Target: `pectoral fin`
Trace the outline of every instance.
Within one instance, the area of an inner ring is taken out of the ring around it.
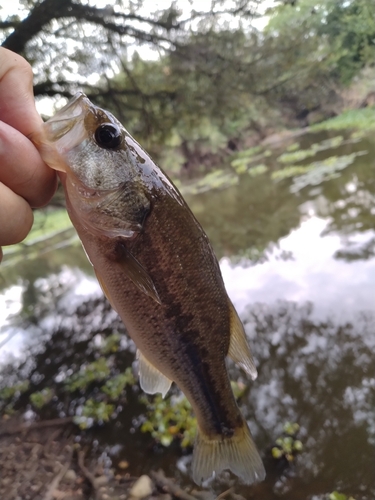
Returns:
[[[161,392],[163,399],[170,388],[172,381],[166,377],[147,360],[139,350],[137,350],[137,358],[139,361],[139,371],[140,385],[143,391],[149,394],[153,394]]]
[[[231,303],[230,304],[231,329],[230,344],[228,354],[229,357],[236,363],[254,380],[257,378],[257,372],[252,355],[249,348],[242,323],[236,311]]]
[[[153,282],[151,278],[147,272],[142,266],[128,251],[124,249],[119,261],[128,278],[137,286],[139,290],[146,294],[156,301],[157,303],[161,304],[160,298]]]

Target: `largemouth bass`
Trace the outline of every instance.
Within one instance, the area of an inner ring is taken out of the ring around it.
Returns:
[[[234,400],[225,361],[228,355],[254,380],[257,374],[241,322],[226,292],[217,260],[206,235],[175,186],[112,114],[93,105],[81,92],[44,125],[40,133],[32,137],[46,163],[58,171],[64,188],[68,212],[104,292],[113,307],[119,314],[138,349],[140,385],[145,392],[152,394],[159,392],[165,395],[173,381],[179,386],[191,404],[197,419],[198,431],[194,448],[192,468],[194,481],[200,484],[214,473],[229,469],[246,483],[264,480],[265,471],[247,424]]]

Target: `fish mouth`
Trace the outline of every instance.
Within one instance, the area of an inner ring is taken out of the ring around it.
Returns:
[[[44,130],[46,139],[51,142],[56,142],[68,134],[79,122],[83,121],[87,112],[91,106],[91,103],[84,93],[78,92],[66,105],[44,124]]]

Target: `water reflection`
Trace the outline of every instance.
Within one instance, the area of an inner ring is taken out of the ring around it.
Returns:
[[[242,260],[240,265],[232,265],[230,258],[222,258],[221,267],[228,291],[240,312],[244,311],[247,305],[253,302],[272,303],[279,299],[301,302],[309,301],[314,304],[314,314],[320,318],[333,317],[350,320],[360,311],[373,311],[375,304],[374,290],[375,276],[375,259],[368,259],[357,261],[355,266],[350,263],[336,258],[343,240],[339,235],[326,231],[330,220],[312,216],[302,221],[299,228],[294,230],[286,237],[279,240],[277,247],[267,252],[267,260],[260,265],[251,266],[251,261]],[[359,235],[353,233],[352,240],[368,237],[369,232],[375,239],[375,231],[368,231]],[[288,255],[288,260],[279,256]]]
[[[347,488],[365,486],[375,493],[375,426],[375,369],[373,358],[375,343],[375,313],[353,315],[353,323],[330,320],[316,321],[312,304],[299,305],[293,302],[281,301],[273,305],[259,304],[248,307],[244,314],[246,330],[252,340],[253,350],[259,362],[260,375],[251,391],[249,403],[246,407],[250,419],[255,417],[258,427],[258,435],[263,435],[264,442],[278,434],[282,423],[286,421],[297,421],[302,427],[301,438],[305,445],[303,455],[297,461],[298,475],[312,492],[315,479],[329,485],[333,477]]]

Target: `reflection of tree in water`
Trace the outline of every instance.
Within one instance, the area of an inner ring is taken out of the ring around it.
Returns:
[[[325,203],[317,203],[317,214],[330,219],[327,227],[323,234],[330,234],[335,233],[343,236],[342,241],[344,248],[334,254],[336,258],[351,261],[361,259],[371,259],[375,253],[375,239],[374,235],[375,219],[375,185],[374,168],[375,144],[366,139],[355,145],[340,146],[340,154],[344,154],[348,151],[352,152],[364,149],[368,151],[367,155],[357,157],[353,167],[344,170],[339,177],[320,185],[320,195],[325,198]],[[353,235],[361,235],[360,243],[353,241]]]
[[[193,211],[206,231],[214,247],[216,255],[219,259],[225,256],[245,256],[250,252],[253,261],[263,257],[266,249],[300,224],[300,214],[298,208],[300,201],[297,197],[291,196],[286,184],[276,184],[264,176],[252,177],[245,175],[240,177],[238,185],[219,191],[213,191],[194,196],[189,202]]]
[[[297,473],[308,485],[313,483],[331,485],[333,489],[338,484],[358,498],[372,498],[375,493],[374,471],[375,461],[375,367],[373,354],[375,349],[375,316],[363,314],[352,323],[340,324],[330,319],[325,322],[315,322],[311,303],[300,307],[296,303],[281,302],[274,306],[259,304],[249,307],[244,322],[251,341],[254,354],[259,364],[259,377],[253,386],[246,414],[250,421],[257,420],[257,436],[269,444],[278,434],[284,421],[297,421],[301,426],[301,438],[304,443],[304,452],[297,460]]]
[[[323,234],[339,234],[342,238],[343,249],[335,253],[337,258],[350,260],[370,258],[374,255],[374,244],[375,187],[373,158],[375,154],[375,145],[365,139],[357,143],[345,142],[333,150],[327,150],[318,154],[317,159],[329,158],[333,154],[339,156],[367,150],[368,154],[356,157],[353,165],[340,171],[340,175],[322,181],[318,186],[312,185],[299,191],[297,195],[290,192],[291,178],[276,182],[270,179],[270,173],[277,168],[274,156],[268,159],[269,172],[252,178],[246,174],[239,177],[238,184],[222,190],[211,191],[197,195],[188,200],[194,212],[209,236],[218,257],[228,256],[233,259],[245,257],[254,262],[258,262],[267,257],[266,253],[283,237],[300,225],[301,215],[300,206],[307,202],[312,203],[316,214],[328,220],[327,228]],[[323,138],[320,134],[316,137],[312,134],[307,136],[311,144]],[[361,242],[356,244],[352,242],[351,235],[361,235]]]

